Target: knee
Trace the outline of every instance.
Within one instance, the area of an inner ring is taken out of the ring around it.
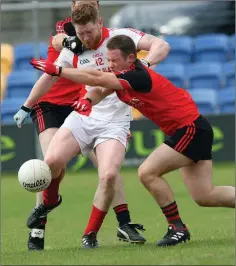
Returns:
[[[204,194],[205,195],[201,194],[203,195],[196,195],[192,197],[193,199],[196,203],[197,204],[202,207],[208,207],[212,204],[211,203],[209,200],[209,196]]]
[[[52,154],[50,155],[46,155],[44,160],[45,162],[50,168],[52,172],[52,178],[57,178],[61,173],[61,172],[65,167],[61,161],[59,157]]]
[[[204,207],[208,207],[207,201],[206,201],[202,199],[196,199],[194,200],[199,206]]]
[[[106,170],[102,176],[100,176],[99,183],[103,186],[111,188],[114,188],[115,186],[115,182],[117,174],[116,172],[111,170],[107,170],[107,172]]]
[[[140,180],[143,185],[147,184],[153,180],[154,177],[155,179],[155,175],[153,175],[145,165],[146,164],[142,164],[138,169],[138,175]]]
[[[53,169],[58,167],[60,163],[60,161],[58,157],[53,154],[49,154],[45,156],[44,160],[47,165],[51,168]]]

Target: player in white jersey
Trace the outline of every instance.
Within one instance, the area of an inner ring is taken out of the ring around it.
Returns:
[[[58,66],[64,66],[78,68],[82,69],[83,68],[89,67],[106,72],[110,72],[106,55],[107,48],[106,47],[108,40],[117,35],[123,34],[129,36],[135,42],[136,46],[140,40],[145,34],[137,30],[129,29],[109,29],[102,26],[102,39],[98,45],[97,44],[96,50],[89,50],[78,56],[69,50],[65,48],[62,50],[58,58],[57,63]],[[115,93],[107,97],[101,102],[93,108],[91,114],[88,115],[98,120],[106,121],[129,122],[132,120],[132,116],[131,107],[128,106],[120,101]],[[90,90],[88,86],[86,86],[86,90]],[[79,115],[74,111],[75,116]],[[127,124],[127,125],[129,129],[129,124]]]
[[[62,80],[55,84],[53,88],[42,98],[40,100],[42,103],[36,104],[37,108],[33,111],[30,109],[25,111],[21,108],[14,117],[17,123],[18,127],[22,126],[30,113],[36,116],[38,113],[38,126],[36,125],[40,134],[40,140],[43,154],[45,154],[51,139],[58,129],[64,122],[65,119],[74,108],[67,103],[71,100],[71,104],[75,101],[74,97],[76,93],[78,99],[78,92],[80,88],[79,84],[73,83],[70,88],[70,82],[67,80]],[[142,237],[136,229],[141,227],[141,225],[133,224],[131,221],[131,216],[125,196],[122,178],[118,178],[115,187],[115,195],[112,202],[112,206],[118,222],[117,238],[127,241],[131,243],[135,242],[142,243],[146,240]],[[66,48],[66,44],[70,47],[70,43],[75,37],[75,31],[71,21],[71,16],[63,21],[59,21],[56,25],[56,31],[57,35],[51,37],[49,51],[47,61],[53,60],[54,62],[59,55],[63,47],[61,42],[65,39],[63,43]],[[44,224],[32,229],[29,234],[27,246],[29,250],[36,250],[40,251],[44,249],[45,237],[45,232],[47,219],[45,218]],[[77,54],[82,54],[84,47],[80,40],[76,37],[77,44],[73,52]],[[43,192],[36,193],[36,207],[43,202]],[[94,164],[97,167],[95,152],[91,152],[88,157]],[[72,1],[71,9],[75,10],[81,1]],[[96,7],[99,8],[99,1],[92,0]],[[85,90],[81,88],[81,97],[85,94]],[[62,103],[67,104],[66,106],[61,105]],[[74,37],[68,38],[68,35]],[[96,196],[99,197],[99,191]],[[37,123],[37,118],[35,122]]]
[[[89,222],[84,234],[82,241],[84,247],[98,247],[96,236],[99,230],[109,208],[114,195],[114,186],[120,170],[125,154],[130,125],[131,115],[131,109],[117,99],[116,94],[113,94],[96,106],[87,116],[72,112],[53,138],[45,156],[45,162],[51,167],[53,179],[50,185],[44,192],[44,204],[33,211],[28,219],[28,226],[31,227],[41,223],[41,219],[61,203],[61,197],[58,193],[59,185],[58,179],[62,170],[71,158],[80,153],[87,154],[90,150],[95,149],[98,162],[99,185],[98,187],[99,197],[95,194],[93,209],[91,215]],[[151,64],[156,64],[163,60],[167,55],[169,51],[169,45],[165,42],[153,36],[147,35],[138,31],[130,29],[116,30],[110,30],[103,28],[102,23],[97,10],[94,6],[88,3],[81,3],[76,10],[72,14],[72,20],[78,37],[88,49],[83,55],[78,56],[74,55],[69,51],[64,49],[58,59],[57,63],[59,66],[80,67],[84,67],[91,66],[102,71],[109,71],[106,56],[106,43],[113,36],[121,34],[127,35],[133,39],[138,50],[150,50],[145,60]],[[26,106],[31,105],[39,98],[50,89],[51,85],[56,79],[44,73],[44,75],[35,86],[26,102]]]

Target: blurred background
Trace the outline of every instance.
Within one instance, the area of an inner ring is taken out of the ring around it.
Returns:
[[[165,39],[171,45],[171,51],[167,59],[153,69],[164,75],[179,87],[184,88],[190,92],[199,107],[201,113],[207,116],[214,128],[215,139],[213,149],[215,161],[234,161],[235,147],[235,128],[234,124],[235,104],[235,1],[230,1],[100,1],[101,9],[101,15],[104,19],[105,26],[116,28],[125,27],[132,27]],[[47,56],[48,40],[55,28],[56,21],[64,19],[70,15],[70,1],[42,1],[1,0],[1,123],[2,127],[1,146],[1,155],[2,171],[18,170],[23,161],[41,156],[37,141],[37,137],[31,123],[18,130],[12,118],[28,95],[32,87],[39,76],[38,72],[33,70],[29,62],[32,57]],[[143,117],[137,110],[133,110],[135,120],[132,125],[133,137],[130,143],[124,166],[138,166],[154,148],[164,140],[165,136],[157,127]],[[92,167],[85,157],[77,157],[70,163],[70,170],[76,171],[82,168]]]

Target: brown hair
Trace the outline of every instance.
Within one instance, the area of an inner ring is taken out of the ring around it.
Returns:
[[[108,49],[111,50],[119,49],[122,53],[125,58],[127,58],[130,54],[134,54],[136,58],[137,56],[137,50],[134,42],[129,36],[123,35],[118,35],[113,37],[108,41],[107,46]]]
[[[99,18],[99,12],[95,2],[82,2],[77,5],[75,10],[72,13],[72,22],[76,24],[84,25],[91,22],[94,23],[98,22]]]

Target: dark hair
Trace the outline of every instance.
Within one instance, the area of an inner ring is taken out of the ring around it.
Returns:
[[[79,0],[74,0],[72,2],[74,3]],[[99,4],[99,1],[97,1],[97,4]]]
[[[82,2],[77,5],[75,10],[72,13],[72,22],[76,24],[84,25],[91,22],[94,23],[98,22],[99,18],[99,12],[95,2]]]
[[[136,46],[134,42],[129,36],[123,35],[118,35],[113,37],[108,41],[107,46],[108,49],[111,50],[119,49],[124,57],[127,58],[130,54],[134,54],[136,58],[137,56],[137,51]]]

